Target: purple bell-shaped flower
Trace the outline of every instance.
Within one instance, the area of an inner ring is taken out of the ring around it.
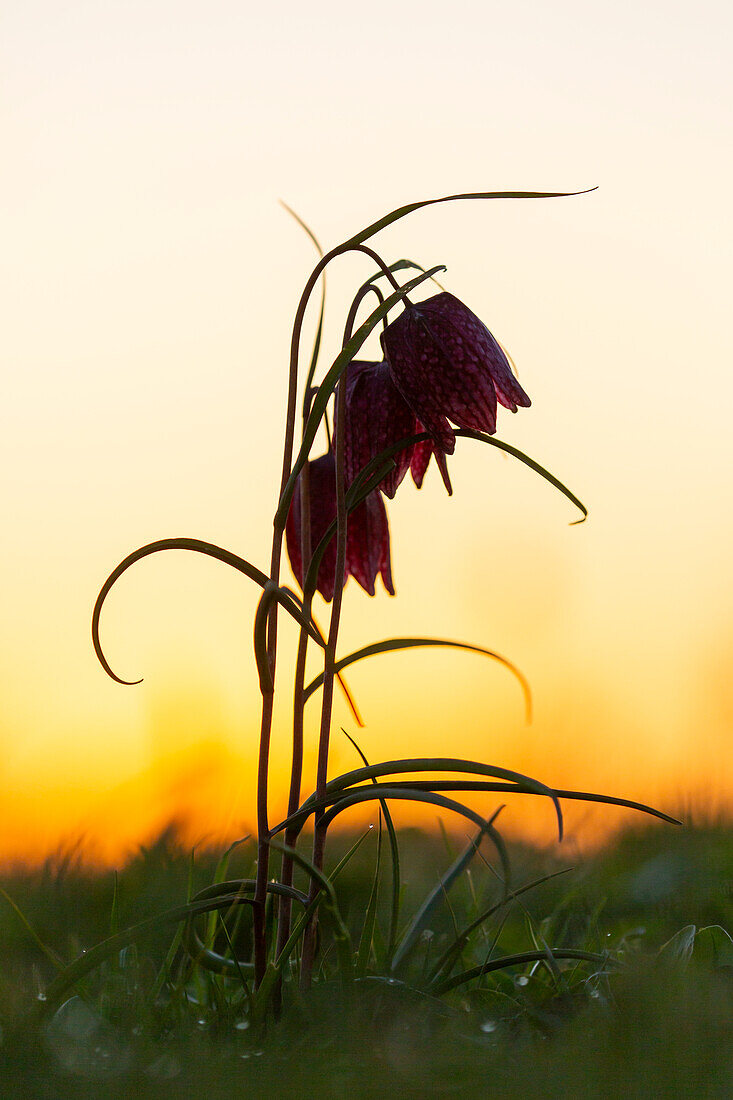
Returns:
[[[513,374],[506,356],[495,339],[480,319],[453,295],[443,292],[417,304],[410,304],[382,333],[382,346],[396,387],[443,452],[454,453],[455,435],[449,420],[459,427],[495,433],[497,401],[515,413],[518,406],[529,407],[530,400]]]
[[[388,518],[381,494],[375,490],[349,515],[347,528],[345,574],[344,581],[351,575],[371,596],[375,594],[376,575],[381,574],[385,589],[394,596],[391,568]],[[311,546],[315,549],[336,517],[336,490],[335,457],[330,451],[309,463],[309,487]],[[286,545],[293,572],[302,588],[303,582],[303,566],[301,548],[301,505],[299,480],[294,493],[286,523]],[[334,597],[336,564],[336,537],[335,532],[325,551],[318,572],[317,589],[328,602]]]

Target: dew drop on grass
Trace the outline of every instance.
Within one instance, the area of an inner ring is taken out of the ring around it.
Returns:
[[[522,987],[526,987],[529,983],[529,978],[524,975],[516,977],[516,985]]]
[[[496,1022],[491,1020],[486,1020],[480,1024],[480,1030],[485,1033],[491,1033],[495,1031],[497,1027]]]
[[[242,1020],[235,1023],[234,1028],[238,1031],[242,1031],[247,1030],[250,1026],[250,1022],[247,1020]]]

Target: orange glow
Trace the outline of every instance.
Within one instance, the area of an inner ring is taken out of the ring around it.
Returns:
[[[478,757],[556,785],[618,794],[668,808],[732,807],[733,521],[731,514],[733,343],[729,296],[733,142],[729,140],[730,4],[704,20],[692,6],[547,4],[471,5],[446,21],[412,0],[354,5],[265,5],[168,3],[66,4],[28,0],[3,13],[2,332],[0,729],[0,861],[34,861],[77,841],[88,858],[112,864],[174,820],[186,844],[224,841],[252,829],[259,718],[251,627],[259,590],[219,563],[178,552],[140,562],[113,588],[100,623],[105,653],[120,675],[145,681],[132,689],[107,680],[92,652],[88,624],[98,590],[116,564],[139,545],[171,535],[208,539],[267,569],[278,486],[292,317],[316,257],[311,241],[276,202],[282,195],[330,248],[400,204],[477,188],[600,189],[571,199],[434,205],[379,233],[372,243],[386,260],[447,265],[440,282],[478,314],[511,352],[533,407],[499,415],[498,434],[558,476],[590,508],[588,523],[572,528],[573,506],[525,467],[481,444],[462,439],[449,463],[455,495],[448,499],[433,466],[420,493],[406,483],[388,506],[396,599],[346,588],[340,653],[392,636],[439,635],[494,648],[522,669],[534,691],[535,721],[524,725],[520,690],[505,670],[477,656],[439,651],[384,656],[349,669],[348,682],[366,724],[360,731],[341,697],[334,716],[332,775],[357,763],[340,725],[356,734],[370,760],[429,754]],[[352,293],[374,270],[365,255],[349,255],[329,268],[321,372],[338,353]],[[271,775],[273,821],[284,811],[294,630],[282,621]],[[587,845],[634,817],[629,811],[567,807],[574,844]],[[504,828],[551,842],[552,808],[527,797],[506,807]],[[314,776],[316,700],[308,703],[307,792]],[[309,354],[318,311],[307,313],[302,359]],[[430,821],[431,813],[399,807],[398,819]],[[362,349],[365,359],[381,356],[376,332]]]

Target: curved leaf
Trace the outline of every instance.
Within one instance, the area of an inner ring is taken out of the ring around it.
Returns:
[[[355,783],[370,780],[374,777],[424,771],[444,771],[483,775],[519,784],[526,793],[542,794],[552,799],[558,819],[560,838],[562,838],[562,814],[557,795],[546,785],[520,773],[504,768],[456,758],[436,757],[438,758],[411,758],[384,762],[365,768],[357,769],[339,776],[327,783],[326,790],[328,796],[345,789]],[[315,798],[312,794],[300,808],[299,813],[306,809]]]
[[[91,948],[66,967],[49,985],[45,994],[46,999],[37,1010],[39,1014],[44,1014],[54,1008],[70,988],[104,961],[148,933],[170,924],[177,924],[194,916],[229,907],[234,904],[253,904],[252,899],[241,894],[241,883],[236,891],[220,896],[209,897],[172,908],[126,929],[110,937]],[[271,882],[267,884],[267,892],[276,892],[275,887],[289,888]],[[243,880],[252,885],[247,887],[254,889],[254,880]],[[294,891],[296,895],[300,898],[300,892]]]
[[[582,512],[582,519],[574,521],[571,525],[576,525],[585,521],[588,515],[588,510],[578,498],[558,479],[538,463],[518,449],[486,433],[468,429],[456,429],[455,433],[457,437],[471,438],[495,447],[513,456],[537,473],[555,487],[573,503]]]
[[[433,995],[439,996],[475,978],[493,971],[517,965],[524,965],[531,962],[543,962],[548,960],[548,955],[546,951],[528,951],[491,960],[471,968],[451,978],[439,983],[430,990]],[[574,960],[594,962],[599,965],[618,965],[610,956],[573,949],[552,949],[552,957],[557,960]]]
[[[457,877],[461,874],[476,853],[483,837],[482,830],[468,844],[430,892],[412,919],[409,927],[402,939],[391,963],[391,971],[397,972],[417,943],[420,934],[430,915],[440,899],[444,897]]]
[[[456,648],[481,654],[497,661],[512,672],[519,682],[523,690],[528,721],[531,721],[531,694],[528,681],[513,663],[496,652],[483,647],[458,641],[436,638],[393,638],[366,646],[337,661],[334,670],[336,674],[358,660],[381,653],[421,647],[439,647]],[[305,701],[323,684],[323,673],[321,673],[304,690]]]
[[[572,526],[585,521],[589,512],[584,504],[558,479],[536,461],[517,448],[489,434],[469,429],[455,429],[456,437],[470,438],[502,450],[527,466],[556,488],[582,512],[582,520],[573,521]],[[353,493],[361,481],[377,471],[385,461],[411,445],[432,439],[428,432],[420,432],[392,444],[370,460],[355,478],[349,491]]]
[[[322,337],[325,308],[326,284],[326,273],[324,269],[321,275],[321,294],[319,314],[312,353],[304,390],[304,419],[306,416],[306,406],[309,392],[316,369]],[[320,258],[323,259],[324,253],[322,246],[314,233],[301,217],[283,200],[279,200],[284,209],[288,212],[308,236],[316,249]]]
[[[512,900],[556,877],[569,873],[572,868],[564,868],[538,878],[507,894],[503,898],[486,909],[459,933],[453,942],[439,958],[433,967],[431,975],[433,982],[437,982],[445,971],[452,969],[456,959],[472,934],[478,927]]]
[[[505,883],[508,883],[510,870],[508,857],[503,840],[492,824],[475,811],[459,802],[431,792],[406,790],[396,786],[390,787],[379,784],[371,788],[362,788],[352,793],[347,793],[326,811],[321,820],[321,825],[324,830],[328,828],[334,818],[345,810],[358,803],[375,800],[390,799],[430,803],[444,809],[453,811],[471,820],[480,830],[491,838],[498,852],[504,874]]]
[[[406,259],[401,259],[388,265],[389,271],[393,273],[403,270],[415,270],[423,271],[427,270],[421,265],[413,261]],[[370,277],[365,285],[374,283],[380,278],[385,277],[385,272],[380,270]],[[432,281],[438,286],[441,291],[445,291],[445,289],[433,276]]]
[[[111,668],[103,652],[99,636],[99,621],[104,602],[112,587],[125,571],[138,561],[155,553],[167,550],[188,550],[212,557],[232,567],[245,575],[264,589],[271,580],[266,574],[241,557],[213,544],[196,539],[182,537],[158,540],[139,548],[127,556],[112,572],[102,586],[96,600],[92,617],[92,639],[95,652],[102,666],[110,677],[118,683],[129,686],[142,682],[142,680],[128,681],[117,676]],[[318,644],[322,645],[318,632],[306,618],[288,593],[278,588],[276,598],[283,607],[299,624],[304,626]]]
[[[383,815],[389,838],[391,857],[392,883],[390,913],[389,931],[387,947],[387,964],[391,961],[396,942],[400,903],[400,865],[399,848],[396,830],[386,800],[381,800],[380,807]],[[342,732],[353,745],[363,762],[365,767],[369,767],[369,762],[355,739],[342,728]],[[377,786],[377,781],[374,777],[372,784]]]
[[[412,212],[428,206],[452,201],[482,199],[536,199],[562,197],[570,197],[588,193],[598,189],[595,187],[574,192],[497,191],[491,192],[462,193],[439,198],[415,202],[397,208],[377,221],[371,224],[344,243],[344,247],[349,247],[362,243],[378,232]]]
[[[529,791],[520,785],[513,783],[491,782],[460,780],[425,780],[423,781],[402,781],[400,785],[407,789],[443,791],[477,791],[496,793],[526,793],[545,795],[544,791]],[[674,825],[682,825],[681,821],[653,807],[632,800],[588,792],[580,792],[568,790],[552,789],[552,793],[558,798],[601,803],[639,811]]]

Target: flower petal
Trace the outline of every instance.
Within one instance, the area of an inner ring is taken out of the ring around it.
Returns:
[[[355,361],[347,367],[346,390],[345,466],[346,483],[348,487],[368,462],[394,443],[415,434],[415,414],[406,403],[393,381],[386,362],[374,363]],[[412,446],[394,455],[395,468],[386,475],[379,487],[389,498],[393,498],[410,465]]]

